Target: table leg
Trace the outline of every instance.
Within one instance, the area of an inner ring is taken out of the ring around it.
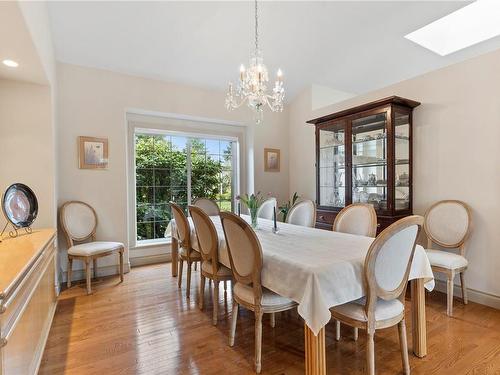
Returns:
[[[413,347],[413,351],[416,356],[421,358],[427,356],[426,327],[425,298],[424,279],[415,279],[411,281],[412,316],[412,327]]]
[[[305,343],[305,375],[326,375],[326,363],[325,340],[325,328],[323,327],[320,331],[316,337],[308,326],[304,322]]]
[[[172,273],[172,277],[176,277],[178,274],[178,240],[172,237],[171,246],[171,259],[172,265],[171,263]]]

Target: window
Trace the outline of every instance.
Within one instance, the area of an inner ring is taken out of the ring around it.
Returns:
[[[187,205],[199,197],[205,197],[216,200],[221,210],[231,211],[233,209],[236,166],[236,141],[232,139],[227,139],[159,134],[149,134],[145,132],[136,132],[135,136],[136,234],[136,241],[151,241],[164,239],[166,229],[172,216],[168,201],[174,201],[187,211]]]

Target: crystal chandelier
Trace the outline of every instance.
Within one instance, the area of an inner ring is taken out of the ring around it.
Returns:
[[[282,111],[284,95],[283,78],[282,72],[278,68],[277,77],[272,93],[268,93],[267,88],[269,77],[267,69],[263,62],[262,54],[259,48],[258,21],[258,13],[257,0],[255,0],[255,51],[253,55],[250,59],[250,65],[248,69],[242,64],[240,68],[240,75],[239,82],[235,90],[230,82],[225,102],[227,110],[233,110],[239,107],[246,102],[254,113],[254,117],[257,124],[261,123],[263,118],[263,110],[266,105],[274,112]]]

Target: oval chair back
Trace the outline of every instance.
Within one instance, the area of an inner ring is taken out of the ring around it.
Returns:
[[[255,233],[249,224],[238,216],[229,212],[221,212],[220,216],[224,232],[232,271],[233,275],[237,282],[246,285],[251,285],[253,288],[255,305],[260,305],[262,295],[261,280],[261,272],[263,264],[263,258],[261,245]]]
[[[273,219],[273,216],[274,208],[277,208],[277,199],[273,197],[266,199],[261,205],[257,211],[257,217],[260,218],[271,220]]]
[[[218,206],[216,202],[210,199],[206,198],[198,198],[194,200],[193,205],[200,208],[209,216],[218,216],[220,212],[219,206]]]
[[[185,248],[189,252],[191,248],[190,243],[190,226],[187,218],[184,212],[180,206],[173,202],[170,202],[171,209],[173,216],[175,220],[175,226],[177,233],[177,238],[180,247]]]
[[[375,237],[377,228],[377,217],[373,205],[365,203],[354,203],[343,208],[336,216],[333,225],[333,231],[358,235],[370,237]]]
[[[304,200],[297,203],[291,207],[288,213],[286,220],[287,223],[297,225],[309,227],[314,227],[316,219],[316,207],[313,201],[309,200]]]
[[[429,240],[445,248],[460,248],[463,256],[463,245],[469,236],[471,229],[471,214],[469,206],[464,202],[457,200],[445,200],[434,203],[425,213],[424,229]]]
[[[190,215],[193,221],[197,237],[198,245],[203,261],[211,262],[215,274],[218,268],[218,237],[216,229],[212,221],[206,212],[206,211],[199,207],[191,205],[189,207]]]
[[[82,242],[89,239],[93,241],[95,240],[95,235],[98,221],[97,220],[97,215],[94,209],[87,203],[79,201],[70,201],[63,204],[60,210],[60,221],[68,244],[68,248],[73,246],[74,242]]]
[[[365,282],[367,289],[365,311],[368,318],[369,324],[375,322],[374,312],[378,298],[389,300],[399,299],[404,305],[404,297],[415,250],[417,238],[423,224],[423,216],[413,215],[399,220],[388,227],[378,235],[370,247],[365,260],[364,271]]]

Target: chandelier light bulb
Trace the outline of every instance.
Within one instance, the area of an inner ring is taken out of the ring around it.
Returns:
[[[278,69],[277,73],[277,77],[279,81],[282,81],[283,77],[283,71],[282,73],[281,69]]]

